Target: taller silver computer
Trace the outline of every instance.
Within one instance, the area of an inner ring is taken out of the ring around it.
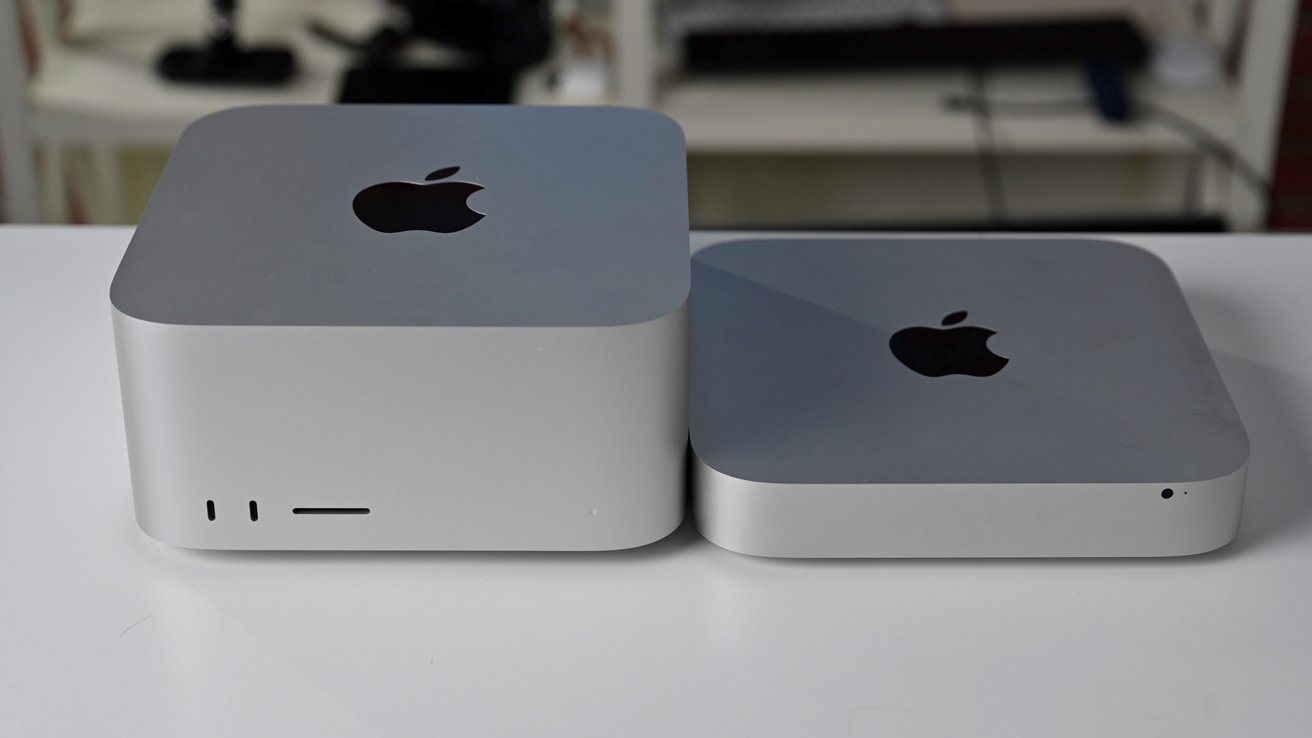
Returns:
[[[618,108],[501,106],[263,106],[224,110],[193,123],[179,141],[110,289],[137,519],[144,531],[169,544],[209,549],[400,550],[604,550],[646,545],[676,529],[683,517],[687,424],[686,366],[689,278],[685,153],[681,129],[659,113]]]

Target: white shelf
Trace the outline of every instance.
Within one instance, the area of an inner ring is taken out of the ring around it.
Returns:
[[[970,94],[970,83],[966,72],[898,73],[718,80],[682,80],[669,84],[658,97],[656,107],[684,126],[690,151],[705,153],[803,153],[962,154],[976,151],[977,129],[970,115],[945,109],[946,96]],[[998,149],[1008,153],[1063,153],[1100,152],[1185,153],[1193,147],[1174,132],[1152,125],[1117,126],[1100,121],[1095,114],[1039,117],[1001,116],[993,121]],[[1148,81],[1134,84],[1139,93],[1182,113],[1226,139],[1233,137],[1237,118],[1234,92],[1224,88],[1197,94],[1164,93],[1153,89]],[[1000,72],[990,78],[990,97],[999,100],[1065,100],[1085,96],[1085,86],[1076,72]]]
[[[117,143],[170,144],[190,121],[206,114],[237,105],[321,103],[334,101],[349,54],[309,35],[305,25],[310,16],[322,17],[352,32],[366,33],[382,19],[382,6],[359,0],[318,0],[310,6],[302,0],[264,0],[243,5],[239,19],[243,42],[254,44],[273,39],[290,44],[297,52],[298,74],[290,84],[271,88],[180,85],[167,82],[154,73],[155,61],[166,46],[181,42],[199,41],[205,3],[168,0],[105,0],[79,3],[71,41],[46,46],[39,72],[29,85],[28,100],[34,111],[34,134],[43,139],[111,140]]]
[[[846,156],[886,157],[870,173],[885,173],[899,191],[905,182],[892,165],[909,163],[916,156],[937,166],[976,153],[979,133],[971,116],[945,109],[944,97],[971,91],[966,71],[906,72],[716,79],[666,78],[669,59],[661,52],[654,0],[613,0],[611,22],[616,43],[611,98],[592,102],[655,107],[683,124],[691,154],[796,155],[827,164]],[[333,101],[351,54],[308,35],[306,18],[319,16],[352,33],[366,34],[382,21],[387,7],[376,0],[262,0],[244,5],[240,20],[245,40],[284,39],[296,50],[302,73],[292,84],[275,89],[198,87],[168,84],[153,72],[154,61],[169,42],[198,38],[205,4],[199,0],[81,0],[68,38],[45,44],[41,69],[27,89],[29,137],[56,153],[63,145],[167,146],[197,117],[231,106],[267,103],[319,103]],[[1232,85],[1199,94],[1170,93],[1140,79],[1135,92],[1179,113],[1237,147],[1244,157],[1269,172],[1281,108],[1284,72],[1296,4],[1291,0],[1252,3],[1238,72]],[[1188,171],[1176,165],[1195,148],[1179,134],[1156,125],[1114,126],[1087,115],[1054,117],[999,117],[993,125],[997,150],[1036,162],[1046,155],[1070,177],[1085,177],[1081,155],[1114,154],[1142,170],[1148,189],[1172,200]],[[990,97],[999,100],[1067,99],[1084,94],[1085,85],[1077,70],[1062,72],[998,72],[990,77]],[[1201,177],[1201,199],[1227,210],[1239,228],[1259,225],[1263,208],[1259,197],[1233,185],[1224,167],[1212,167]],[[42,163],[50,216],[60,220],[60,158],[46,155]],[[579,103],[552,95],[541,71],[525,80],[517,100],[540,104]],[[962,14],[976,14],[1000,4],[983,0],[958,7]],[[852,193],[851,198],[887,197],[887,193]],[[1092,186],[1104,192],[1120,189],[1097,180]],[[30,8],[51,8],[45,0],[30,0]],[[1217,0],[1232,10],[1217,16],[1234,16],[1234,1]],[[961,180],[962,172],[942,178]]]

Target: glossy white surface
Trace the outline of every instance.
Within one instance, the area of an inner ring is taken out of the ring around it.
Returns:
[[[720,550],[685,527],[652,547],[610,554],[379,554],[197,553],[154,543],[133,522],[107,295],[109,280],[131,232],[125,229],[4,228],[0,241],[0,734],[18,736],[117,735],[512,736],[1307,736],[1312,729],[1312,496],[1312,341],[1311,240],[1300,237],[1132,238],[1165,257],[1177,274],[1250,433],[1253,450],[1244,520],[1236,542],[1215,553],[1183,559],[1106,561],[798,561],[757,559]]]

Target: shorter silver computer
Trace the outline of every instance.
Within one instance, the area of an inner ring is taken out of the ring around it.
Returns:
[[[697,524],[710,540],[728,549],[756,555],[803,557],[966,557],[1167,556],[1205,552],[1228,543],[1237,531],[1249,452],[1245,430],[1179,288],[1165,263],[1142,249],[1115,242],[1067,239],[781,239],[723,241],[693,255],[691,430]]]

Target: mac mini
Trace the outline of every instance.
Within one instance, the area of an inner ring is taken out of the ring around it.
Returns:
[[[685,153],[681,130],[654,112],[607,108],[303,106],[234,109],[203,118],[183,134],[113,280],[111,298],[137,520],[150,536],[179,546],[218,549],[376,549],[597,550],[638,546],[662,538],[681,521],[686,447],[689,264]]]
[[[1162,261],[1142,249],[1104,240],[781,239],[722,242],[695,253],[693,261],[691,411],[695,513],[703,535],[724,548],[748,554],[785,557],[1118,557],[1187,555],[1218,548],[1234,538],[1239,521],[1249,450],[1245,430],[1174,278]]]

